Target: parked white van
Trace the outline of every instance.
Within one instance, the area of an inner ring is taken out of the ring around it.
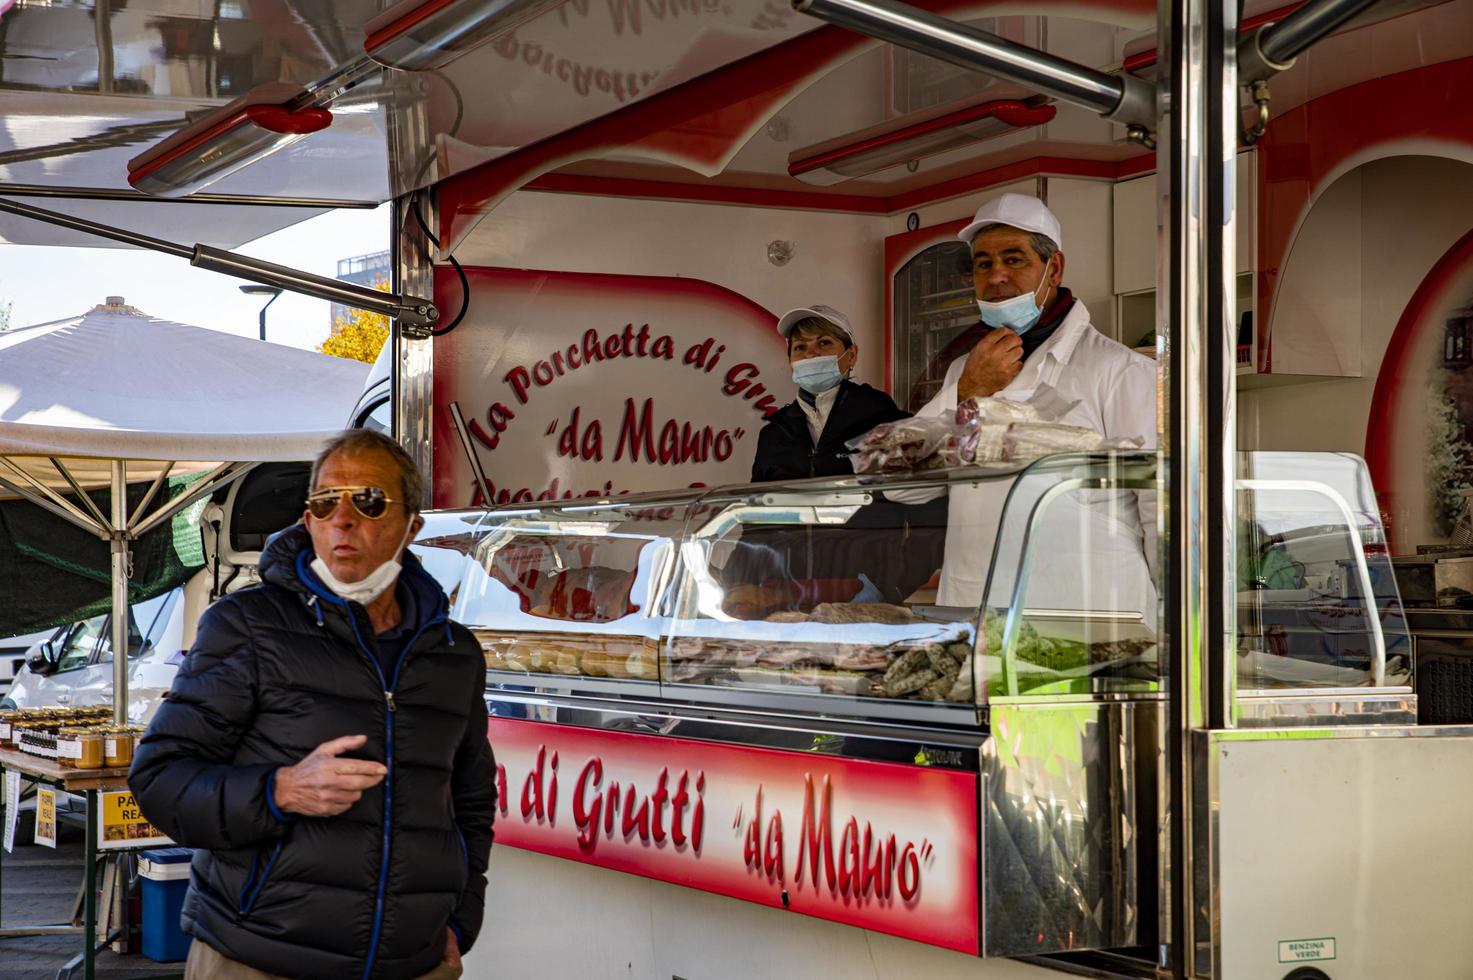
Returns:
[[[114,690],[111,613],[66,625],[33,646],[1,706],[23,708],[111,704]],[[132,605],[128,633],[130,721],[145,723],[172,681],[181,657],[181,642],[185,618],[184,589],[176,588],[166,594]]]
[[[38,643],[51,638],[55,630],[49,629],[29,634],[0,638],[0,698],[5,695],[14,679],[24,666],[28,655]]]

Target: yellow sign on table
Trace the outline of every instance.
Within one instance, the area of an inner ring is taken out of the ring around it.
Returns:
[[[37,794],[37,805],[35,827],[35,843],[55,848],[57,843],[56,793],[53,789],[39,788]]]
[[[99,793],[100,812],[98,848],[102,850],[168,845],[173,842],[148,822],[141,812],[132,793],[125,791]]]

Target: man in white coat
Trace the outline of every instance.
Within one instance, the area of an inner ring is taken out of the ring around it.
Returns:
[[[972,246],[974,284],[981,320],[976,345],[948,366],[942,389],[917,415],[944,416],[968,398],[993,396],[1024,402],[1044,384],[1075,404],[1058,422],[1090,428],[1111,439],[1139,439],[1143,449],[1155,449],[1157,428],[1156,363],[1095,331],[1086,307],[1062,285],[1065,263],[1060,225],[1053,213],[1036,197],[1008,193],[982,206],[959,237]],[[1155,559],[1154,494],[1078,492],[1061,497],[1045,514],[1023,600],[1029,608],[1140,612],[1149,625],[1155,624],[1156,592],[1150,568]],[[980,602],[1010,480],[953,486],[949,506],[945,559],[937,602],[942,605],[976,607]],[[1011,592],[1017,553],[998,555],[998,575],[987,604],[1000,607]],[[1015,532],[1004,543],[1022,541]]]

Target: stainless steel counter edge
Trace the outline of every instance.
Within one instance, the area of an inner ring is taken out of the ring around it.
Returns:
[[[1418,726],[1414,725],[1354,726],[1277,728],[1260,728],[1211,731],[1203,733],[1214,742],[1235,742],[1369,738],[1439,738],[1458,737],[1473,738],[1473,725]]]
[[[988,734],[976,728],[915,727],[882,721],[861,721],[831,717],[654,701],[620,700],[546,693],[493,690],[486,692],[489,716],[575,727],[841,756],[860,759],[978,772],[981,748]]]

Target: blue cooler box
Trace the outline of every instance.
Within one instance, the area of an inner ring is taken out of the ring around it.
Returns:
[[[142,930],[142,954],[155,962],[177,962],[187,959],[190,939],[180,928],[181,909],[188,887],[192,849],[175,847],[144,850],[139,855],[139,873],[141,878]]]

